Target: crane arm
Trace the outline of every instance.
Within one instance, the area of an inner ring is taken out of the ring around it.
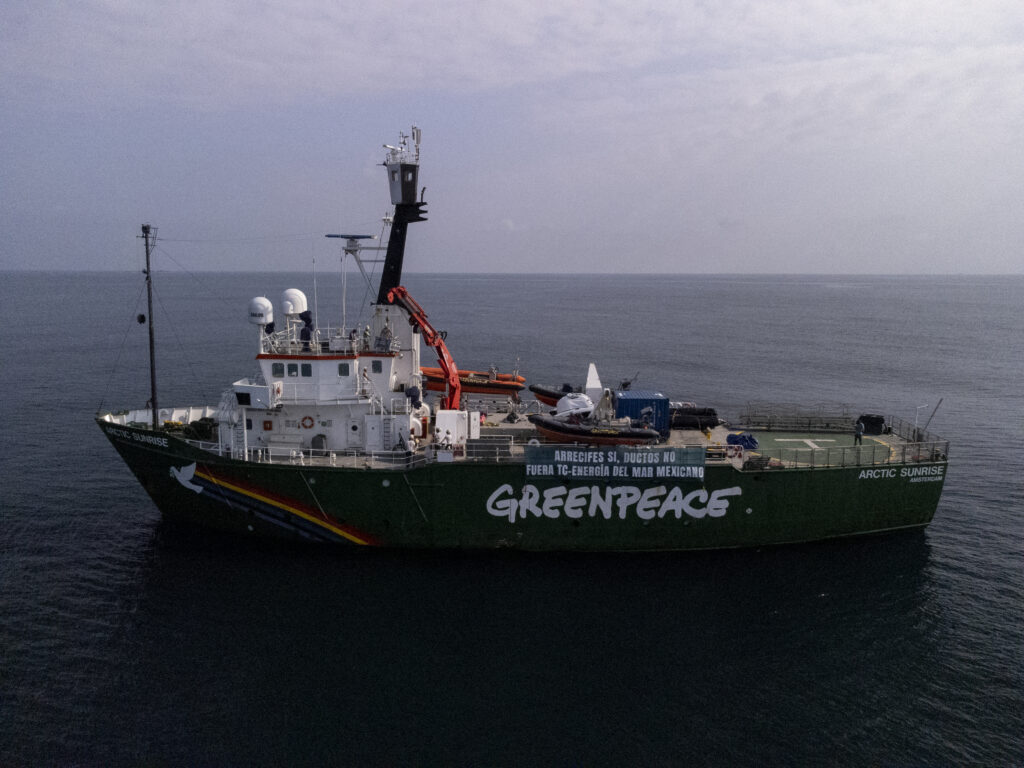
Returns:
[[[388,290],[386,297],[389,303],[397,305],[407,312],[410,325],[419,328],[423,340],[436,351],[440,368],[447,384],[447,393],[441,405],[443,409],[458,410],[461,397],[461,386],[457,367],[441,335],[429,324],[425,311],[409,294],[404,286],[397,286]]]

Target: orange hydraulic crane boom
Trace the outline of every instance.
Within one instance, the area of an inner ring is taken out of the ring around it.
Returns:
[[[448,350],[441,335],[429,324],[425,311],[409,294],[404,286],[396,286],[388,291],[386,296],[389,303],[398,305],[408,313],[410,325],[418,327],[425,342],[434,348],[437,354],[440,368],[447,384],[447,394],[441,404],[442,409],[458,410],[461,397],[461,386],[457,367]]]

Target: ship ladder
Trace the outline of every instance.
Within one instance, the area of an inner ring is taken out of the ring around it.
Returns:
[[[241,459],[247,459],[247,431],[245,427],[245,420],[240,418],[234,426],[232,433],[232,450],[231,452],[232,458]]]

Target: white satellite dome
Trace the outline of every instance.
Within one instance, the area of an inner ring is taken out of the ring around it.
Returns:
[[[250,300],[248,313],[249,323],[265,326],[273,322],[273,310],[272,303],[265,297],[256,297]]]
[[[291,317],[297,316],[303,312],[307,311],[307,300],[305,295],[300,289],[290,288],[282,292],[282,310],[285,315]]]

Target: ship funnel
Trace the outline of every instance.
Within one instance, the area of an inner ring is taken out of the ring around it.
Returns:
[[[249,302],[248,317],[250,323],[262,326],[266,326],[273,323],[273,310],[272,303],[265,297],[255,297]]]
[[[308,309],[306,296],[300,289],[290,288],[282,292],[282,311],[288,317],[296,317]]]

